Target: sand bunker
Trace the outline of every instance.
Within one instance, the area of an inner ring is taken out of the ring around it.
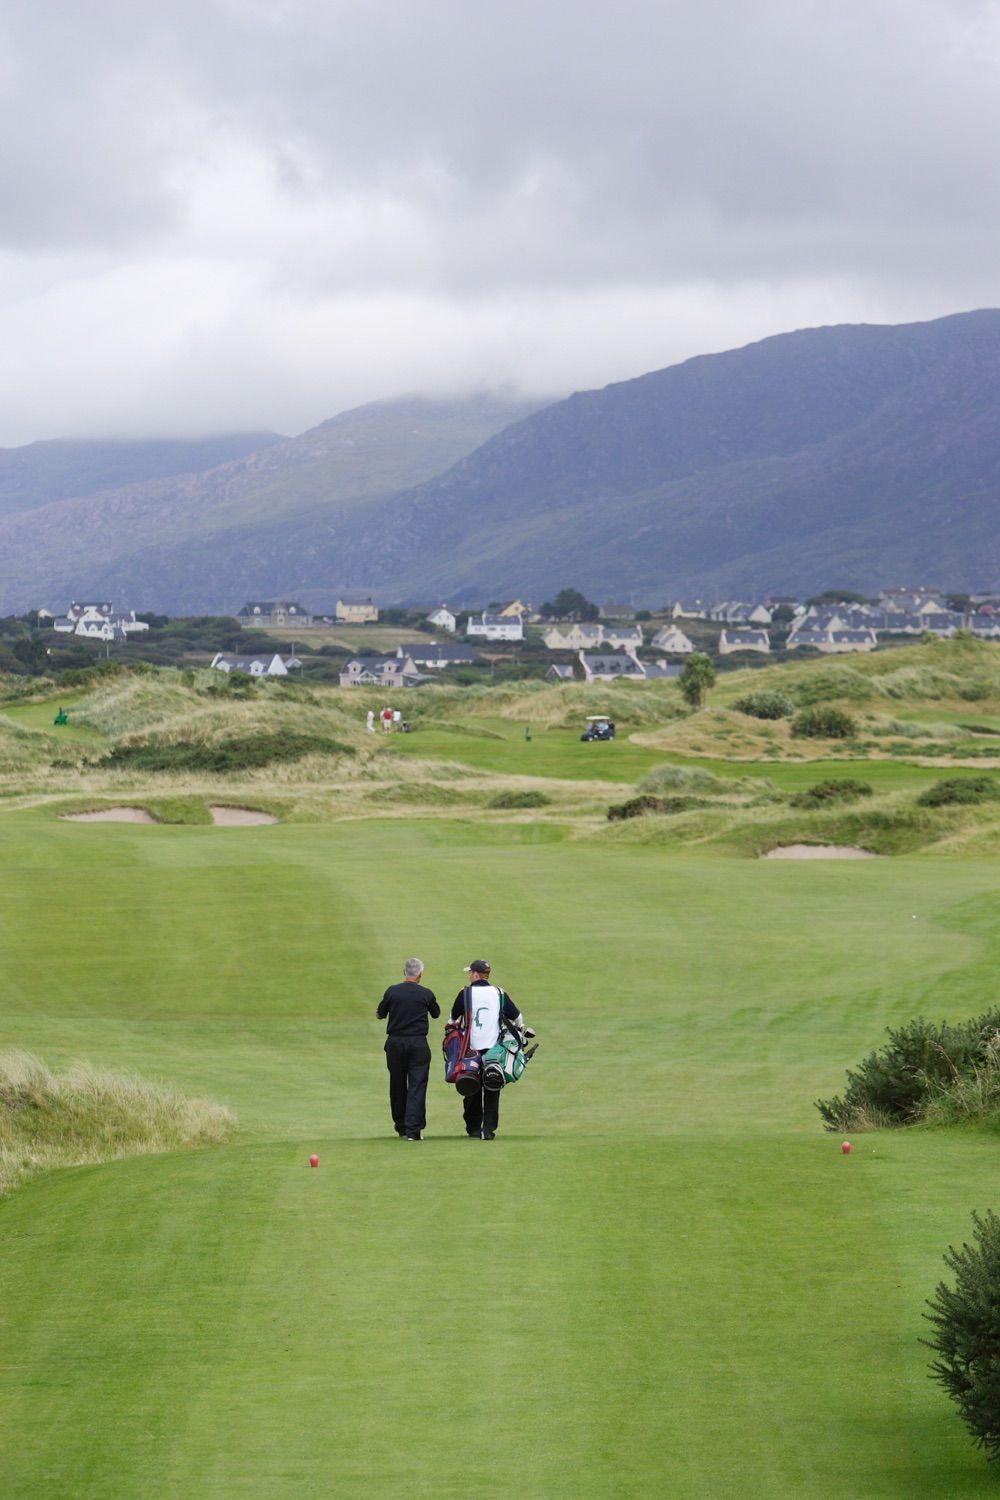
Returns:
[[[870,859],[879,857],[869,851],[851,846],[793,844],[772,849],[760,857],[767,859]]]
[[[157,821],[144,809],[133,807],[115,807],[77,813],[64,813],[59,816],[64,820],[86,822],[105,822],[143,824],[153,824]]]
[[[265,825],[277,823],[278,819],[269,813],[241,807],[213,805],[209,808],[214,825],[228,827]]]

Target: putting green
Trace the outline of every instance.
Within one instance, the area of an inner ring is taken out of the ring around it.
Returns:
[[[811,1108],[891,1023],[920,1012],[957,1017],[983,1007],[1000,946],[1000,902],[990,861],[763,864],[531,838],[532,829],[401,821],[236,829],[66,825],[37,812],[0,817],[0,1044],[142,1070],[234,1104],[244,1129],[229,1147],[51,1174],[0,1205],[0,1403],[5,1415],[4,1499],[147,1500],[384,1496],[765,1496],[772,1500],[987,1497],[996,1486],[927,1372],[921,1316],[947,1244],[967,1236],[970,1209],[988,1207],[996,1141],[979,1133],[860,1136],[846,1159]],[[469,1142],[435,1064],[426,1142],[410,1147],[390,1136],[375,1002],[410,951],[426,959],[429,984],[450,1000],[469,958],[485,953],[540,1033],[542,1048],[526,1079],[504,1099],[498,1141]]]

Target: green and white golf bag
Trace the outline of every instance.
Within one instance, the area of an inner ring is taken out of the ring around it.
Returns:
[[[495,1092],[520,1078],[537,1048],[525,1049],[521,1037],[509,1027],[503,1027],[496,1044],[481,1055],[483,1089]]]

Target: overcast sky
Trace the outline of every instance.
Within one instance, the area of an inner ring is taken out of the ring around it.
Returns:
[[[58,436],[268,427],[294,434],[353,404],[409,391],[440,393],[497,385],[560,395],[800,326],[843,321],[908,321],[1000,302],[1000,2],[992,0],[516,0],[64,0],[6,0],[0,20],[0,312],[0,445]]]

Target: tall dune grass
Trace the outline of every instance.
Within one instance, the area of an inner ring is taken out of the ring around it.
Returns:
[[[99,1070],[82,1063],[73,1063],[62,1074],[55,1073],[36,1057],[24,1052],[0,1053],[0,1194],[5,1194],[28,1179],[53,1168],[96,1163],[217,1143],[225,1139],[236,1126],[235,1116],[224,1105],[186,1097],[169,1088],[136,1075]]]

